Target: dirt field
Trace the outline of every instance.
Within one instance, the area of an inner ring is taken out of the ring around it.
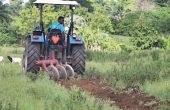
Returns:
[[[128,110],[152,110],[159,109],[159,106],[162,105],[166,105],[170,107],[170,102],[162,102],[154,97],[155,96],[150,96],[146,94],[137,87],[130,86],[126,88],[123,90],[114,90],[107,85],[98,80],[94,79],[89,80],[85,79],[81,79],[79,80],[61,81],[59,83],[64,86],[68,89],[69,89],[74,85],[80,88],[81,90],[89,92],[89,93],[97,98],[98,98],[109,101],[112,104],[110,105],[115,105],[121,108],[121,109]]]

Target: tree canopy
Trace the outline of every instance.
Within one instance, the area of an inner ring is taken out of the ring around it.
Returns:
[[[0,2],[0,20],[1,24],[3,22],[9,22],[10,18],[9,14],[10,14],[9,8],[7,4],[3,4],[1,0]]]
[[[170,4],[169,0],[149,0],[151,1],[145,0],[75,0],[81,4],[81,6],[78,6],[75,12],[75,18],[74,20],[75,24],[76,32],[84,37],[87,45],[92,46],[99,46],[104,49],[109,46],[107,44],[112,45],[108,48],[114,49],[115,45],[117,45],[117,41],[110,43],[108,43],[112,41],[106,39],[110,39],[115,40],[110,36],[115,35],[121,35],[126,36],[137,37],[141,38],[151,36],[166,35],[170,33],[170,9],[169,4]],[[0,26],[1,24],[0,32],[1,36],[7,36],[10,38],[15,39],[15,41],[20,41],[17,39],[24,39],[27,35],[27,34],[32,32],[33,28],[39,24],[39,12],[36,6],[32,5],[35,0],[30,0],[24,5],[22,0],[16,0],[8,4],[4,4],[0,0]],[[46,31],[52,22],[56,21],[58,16],[62,16],[66,15],[65,17],[66,21],[65,26],[69,28],[70,11],[68,6],[62,6],[44,5],[43,18],[45,29]],[[104,36],[106,37],[101,37],[101,35]],[[153,37],[148,37],[151,38]]]

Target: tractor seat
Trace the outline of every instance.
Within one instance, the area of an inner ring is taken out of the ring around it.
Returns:
[[[61,34],[62,35],[60,30],[58,29],[52,29],[48,34],[48,38],[50,38],[54,35],[59,35],[61,38]]]
[[[49,33],[47,37],[49,40],[49,44],[52,45],[62,45],[62,35],[60,30],[58,29],[52,29]],[[59,36],[59,40],[57,44],[54,44],[52,40],[52,36]]]

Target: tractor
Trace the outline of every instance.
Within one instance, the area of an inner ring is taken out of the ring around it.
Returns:
[[[38,0],[33,3],[39,8],[40,12],[40,22],[38,26],[34,28],[33,32],[26,37],[25,46],[25,50],[23,56],[22,64],[24,73],[27,75],[31,73],[37,74],[41,70],[46,72],[50,77],[52,79],[56,80],[63,79],[67,79],[75,76],[75,73],[83,75],[85,71],[85,61],[86,57],[85,52],[85,48],[83,38],[74,34],[74,21],[73,21],[75,6],[79,5],[76,1],[72,1],[52,0]],[[63,5],[69,5],[71,12],[71,17],[69,29],[67,34],[65,34],[64,41],[64,43],[58,43],[59,40],[62,39],[63,37],[59,29],[54,29],[46,33],[45,34],[43,19],[43,6],[44,4]],[[52,38],[53,35],[58,36],[59,39],[56,43],[53,43]]]

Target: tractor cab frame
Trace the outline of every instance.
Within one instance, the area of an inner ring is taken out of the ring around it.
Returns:
[[[83,44],[83,40],[82,38],[77,36],[73,36],[74,26],[73,18],[74,16],[74,10],[76,9],[76,5],[80,5],[75,1],[70,1],[54,0],[49,0],[51,1],[45,0],[38,0],[33,3],[36,4],[38,7],[40,11],[39,14],[40,12],[40,23],[39,28],[40,26],[40,31],[42,34],[43,35],[45,34],[44,30],[43,15],[42,17],[43,13],[43,5],[45,4],[60,5],[69,5],[71,12],[71,17],[70,26],[68,32],[66,36],[67,40],[67,56],[70,56],[71,54],[71,45],[74,44]],[[37,39],[37,41],[33,41],[33,38],[32,40],[33,42],[37,42],[39,40],[41,39]],[[73,39],[71,38],[76,37],[78,38],[74,39],[76,38]],[[72,36],[74,37],[69,37]]]

